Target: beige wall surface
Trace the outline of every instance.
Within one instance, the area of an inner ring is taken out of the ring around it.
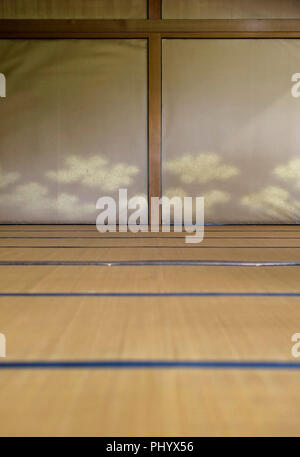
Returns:
[[[170,39],[163,42],[163,194],[167,196],[205,196],[206,223],[294,223],[300,221],[300,112],[299,83],[291,81],[292,75],[300,71],[300,39]]]
[[[30,19],[78,18],[119,19],[143,19],[147,17],[147,0],[0,0],[0,19]]]
[[[220,19],[267,18],[300,18],[300,4],[299,0],[213,0],[162,0],[162,7],[163,18],[168,19]]]
[[[98,198],[104,196],[117,196],[119,187],[128,188],[129,195],[147,195],[147,40],[104,39],[100,40],[0,40],[0,72],[6,76],[6,98],[0,98],[0,223],[9,222],[45,223],[66,222],[95,222],[97,213],[95,205]]]

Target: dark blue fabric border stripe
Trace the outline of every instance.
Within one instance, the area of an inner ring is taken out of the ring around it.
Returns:
[[[252,223],[253,222],[243,223],[236,222],[234,223],[205,223],[204,225],[208,227],[222,226],[223,227],[262,227],[266,226],[273,227],[279,227],[283,226],[288,227],[296,227],[300,225],[300,221],[299,224],[297,221],[292,223],[276,223],[272,222],[266,223],[258,223],[260,222]],[[13,222],[1,222],[0,226],[9,226],[16,227],[31,226],[29,227],[39,226],[50,227],[48,226],[54,227],[54,226],[58,227],[62,226],[63,227],[68,226],[72,227],[76,226],[85,227],[95,227],[95,223],[84,223],[80,222],[64,223],[47,223],[41,222],[37,223],[19,222],[11,223]],[[140,224],[143,225],[149,225],[147,224]]]
[[[68,229],[70,230],[62,229],[51,229],[53,228],[45,229],[13,229],[7,228],[9,229],[0,229],[0,233],[9,232],[35,233],[45,233],[49,232],[66,233],[76,233],[80,232],[97,233],[97,229]],[[274,233],[278,232],[299,233],[300,229],[299,226],[294,230],[288,229],[278,229],[272,230],[265,229],[261,230],[259,229],[245,230],[241,229],[225,230],[207,230],[207,233],[247,233],[247,232],[251,233],[256,232],[261,233],[270,232]],[[132,233],[129,230],[128,233]],[[163,232],[166,233],[168,232]]]
[[[63,260],[51,261],[42,261],[38,260],[34,261],[4,261],[0,260],[0,267],[15,266],[21,267],[24,266],[66,266],[70,267],[75,266],[88,266],[121,267],[131,267],[138,266],[142,267],[157,266],[177,266],[210,267],[214,266],[243,267],[282,267],[286,266],[293,267],[300,267],[300,261],[247,261],[225,260],[221,261],[217,260],[141,260],[126,260],[86,261],[67,261]]]
[[[93,236],[27,236],[0,236],[0,239],[99,239],[103,239],[101,240],[110,239],[122,239],[127,241],[131,239],[162,239],[180,239],[184,240],[186,236],[193,236],[193,233],[182,232],[185,233],[181,236],[148,236],[128,237],[122,236],[106,237],[105,235]],[[260,239],[293,240],[300,239],[300,237],[283,237],[249,236],[224,237],[220,236],[204,236],[204,239],[228,239],[232,240],[241,239]]]
[[[294,298],[300,297],[300,292],[223,292],[35,292],[1,292],[0,297],[296,297]]]
[[[163,360],[92,360],[90,361],[87,360],[83,361],[22,361],[0,362],[0,370],[15,369],[154,369],[171,368],[202,369],[244,369],[282,370],[300,370],[300,363],[295,362],[277,361],[199,361],[185,360],[181,361]]]
[[[300,249],[300,246],[203,246],[199,245],[195,246],[188,246],[184,245],[172,246],[149,245],[145,246],[141,245],[117,246],[113,246],[109,245],[105,246],[50,246],[32,246],[26,245],[22,246],[12,245],[0,245],[0,249],[3,248],[14,248],[47,249],[77,249],[81,248],[88,249],[128,249],[132,248],[149,249],[198,249]]]
[[[99,261],[50,261],[0,261],[0,267],[17,266],[17,267],[36,266],[59,266],[72,267],[76,266],[105,267],[140,267],[161,266],[165,267],[168,266],[172,267],[177,266],[206,267],[218,267],[222,266],[231,267],[300,267],[300,261],[231,261],[223,260],[225,261],[213,260],[145,260],[141,261],[137,260]]]

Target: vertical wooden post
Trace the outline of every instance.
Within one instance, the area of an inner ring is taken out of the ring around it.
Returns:
[[[149,83],[148,104],[149,109],[148,116],[148,139],[149,143],[148,156],[148,177],[149,217],[149,224],[151,224],[151,197],[161,197],[161,131],[162,121],[161,114],[162,92],[162,86],[161,82],[162,74],[161,45],[161,35],[154,33],[149,36],[148,56],[149,60],[148,70],[149,74],[148,79]],[[162,18],[162,0],[148,0],[148,19],[153,20]],[[161,222],[161,214],[158,221]]]
[[[148,188],[149,204],[149,224],[151,224],[151,197],[161,197],[161,152],[162,116],[162,63],[161,48],[162,42],[160,34],[154,33],[149,36],[149,46],[148,50],[149,64],[148,111],[148,139],[149,143],[148,156],[149,190]]]
[[[148,19],[161,19],[162,13],[162,0],[148,0]]]

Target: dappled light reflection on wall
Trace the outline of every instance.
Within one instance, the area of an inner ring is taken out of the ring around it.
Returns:
[[[139,171],[138,167],[120,162],[115,164],[110,164],[109,160],[99,154],[91,157],[81,157],[73,155],[66,157],[65,164],[59,170],[46,172],[46,175],[51,179],[59,183],[81,183],[87,186],[97,188],[103,191],[115,191],[122,187],[127,187],[131,185],[133,181],[133,177],[137,175]]]
[[[165,166],[165,170],[178,176],[181,182],[189,184],[194,182],[205,183],[216,180],[225,180],[238,174],[239,170],[235,167],[229,165],[225,165],[221,163],[222,158],[216,154],[212,153],[201,153],[197,154],[185,154],[172,160],[166,161]]]
[[[255,211],[257,210],[270,217],[270,221],[279,222],[277,221],[287,222],[292,215],[291,223],[295,219],[299,220],[300,216],[300,203],[292,198],[290,194],[286,189],[274,186],[268,186],[259,191],[242,197],[241,202],[244,205]]]
[[[293,183],[298,187],[300,187],[300,157],[298,158],[296,157],[288,162],[288,163],[277,166],[274,170],[274,174],[281,178],[285,181],[288,182]]]

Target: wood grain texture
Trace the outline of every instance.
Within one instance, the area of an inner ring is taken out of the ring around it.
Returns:
[[[206,227],[203,241],[196,245],[186,245],[185,240],[185,232],[155,233],[112,233],[100,234],[94,226],[67,226],[36,226],[14,227],[10,229],[6,226],[0,226],[0,259],[6,261],[74,261],[78,260],[85,261],[164,260],[222,260],[263,262],[270,261],[300,261],[300,230],[298,226],[278,226],[271,229],[254,226],[226,227]]]
[[[49,38],[66,38],[101,37],[106,35],[117,34],[124,35],[124,37],[133,36],[149,36],[150,33],[159,33],[163,36],[169,36],[176,33],[179,38],[183,34],[202,34],[207,37],[214,36],[214,34],[224,34],[224,37],[247,36],[275,36],[300,36],[300,19],[249,19],[247,20],[231,19],[183,20],[99,20],[95,19],[61,20],[8,20],[2,19],[1,23],[0,38],[36,38],[40,37]]]
[[[43,293],[53,292],[64,293],[74,292],[79,293],[91,292],[108,293],[147,293],[151,292],[174,293],[217,293],[256,293],[273,292],[280,293],[300,293],[299,280],[299,267],[262,267],[212,266],[206,267],[200,266],[196,267],[192,266],[151,266],[143,267],[130,266],[126,267],[90,266],[1,266],[0,289],[2,293],[28,292]]]
[[[176,436],[300,436],[300,411],[299,373],[262,371],[186,370],[112,370],[18,371],[1,372],[0,389],[1,410],[0,414],[1,426],[0,435],[8,436]]]
[[[296,322],[300,322],[300,298],[279,297],[275,298],[263,297],[167,297],[121,297],[42,297],[0,297],[1,332],[7,336],[7,361],[20,360],[189,360],[271,360],[294,361],[291,352],[291,336],[297,329]]]
[[[148,19],[161,19],[162,15],[162,0],[148,0]]]
[[[161,36],[158,34],[151,34],[149,41],[149,97],[148,101],[149,105],[148,125],[149,129],[148,135],[149,143],[149,154],[148,158],[149,182],[149,223],[151,223],[150,217],[151,213],[151,197],[161,197],[161,146],[162,130],[161,132],[162,118],[161,106],[162,100],[162,78],[161,45]]]
[[[208,249],[204,247],[196,248],[173,247],[175,243],[170,243],[169,249],[166,245],[158,243],[154,246],[150,244],[145,247],[141,244],[129,243],[121,243],[115,240],[110,243],[108,247],[96,245],[83,248],[35,248],[30,249],[20,247],[16,249],[4,248],[0,247],[0,256],[1,260],[14,262],[19,261],[28,261],[26,262],[39,261],[43,262],[52,261],[79,261],[83,262],[96,261],[100,262],[123,261],[150,261],[154,260],[159,261],[163,260],[168,261],[192,260],[193,261],[221,261],[252,262],[262,263],[265,262],[300,262],[300,249],[295,249],[291,247],[287,249],[264,249],[263,247],[247,249],[248,248],[235,248],[211,247]]]

